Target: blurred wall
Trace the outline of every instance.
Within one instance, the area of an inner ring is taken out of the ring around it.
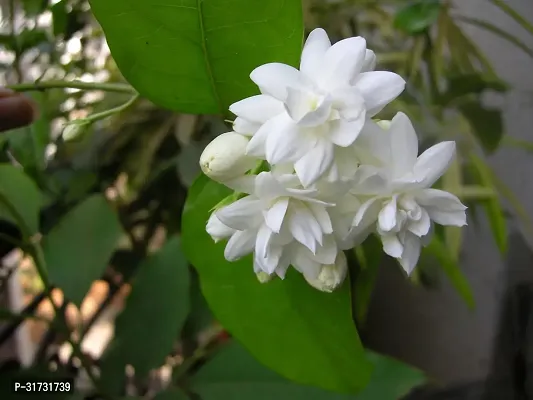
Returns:
[[[512,366],[513,329],[509,320],[508,303],[514,296],[517,285],[521,283],[533,283],[533,259],[529,249],[533,247],[533,237],[528,238],[529,248],[523,242],[522,236],[516,233],[519,226],[515,225],[510,235],[510,250],[508,255],[502,257],[495,247],[486,219],[475,226],[472,220],[465,230],[466,242],[464,246],[462,267],[474,289],[477,305],[476,312],[469,312],[444,277],[442,286],[438,291],[429,292],[408,285],[393,262],[383,267],[370,311],[368,325],[368,342],[375,348],[386,351],[426,369],[434,376],[450,384],[456,384],[481,380],[489,376],[493,363],[502,374],[509,374]],[[487,98],[487,103],[503,108],[507,132],[512,136],[533,141],[533,60],[516,48],[492,34],[470,27],[467,31],[492,61],[498,73],[515,88],[504,96]],[[503,148],[489,160],[500,177],[514,190],[533,219],[533,154],[511,148]],[[492,22],[520,39],[533,49],[533,37],[486,0],[458,0],[455,5],[460,13]],[[505,0],[516,10],[533,22],[533,0]],[[533,376],[533,350],[530,360],[532,370],[528,373]],[[533,349],[533,328],[529,333]]]

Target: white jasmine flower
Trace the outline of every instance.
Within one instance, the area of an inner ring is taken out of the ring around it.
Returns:
[[[251,74],[251,78],[260,88],[262,95],[250,97],[232,105],[229,109],[239,117],[235,122],[236,131],[243,134],[253,135],[247,148],[247,154],[266,159],[270,164],[293,163],[295,172],[305,188],[313,184],[336,163],[336,149],[351,146],[361,131],[367,118],[372,117],[403,91],[406,82],[399,76],[391,72],[371,71],[375,65],[375,55],[366,48],[366,42],[361,36],[342,40],[332,46],[325,31],[316,28],[309,36],[304,47],[299,70],[285,64],[273,63],[258,67]]]
[[[341,250],[338,254],[334,264],[325,265],[321,266],[317,279],[311,279],[304,275],[305,278],[310,285],[321,291],[331,293],[343,283],[347,275],[348,268],[347,261],[345,254]]]
[[[318,270],[318,265],[333,263],[337,254],[337,247],[333,235],[333,229],[327,208],[335,205],[319,200],[317,189],[303,189],[296,175],[281,175],[277,177],[270,172],[263,172],[256,176],[244,176],[240,183],[240,190],[249,195],[217,211],[216,216],[223,224],[235,230],[228,242],[225,251],[225,258],[230,262],[254,251],[254,272],[264,271],[268,274],[275,273],[282,277],[291,262],[301,272],[308,270]],[[300,243],[301,246],[290,245]]]
[[[410,274],[418,261],[423,241],[428,239],[433,222],[443,225],[460,226],[466,225],[466,208],[456,196],[444,191],[430,188],[447,170],[455,154],[455,143],[450,141],[437,144],[418,156],[418,140],[412,124],[405,114],[399,112],[391,122],[388,132],[382,131],[380,136],[383,140],[381,155],[382,166],[377,173],[373,173],[376,169],[362,169],[357,172],[360,176],[364,175],[353,188],[353,192],[361,195],[367,199],[360,207],[353,222],[356,234],[365,234],[374,229],[381,237],[385,253],[397,259],[406,272]]]
[[[218,136],[206,146],[200,158],[200,166],[205,175],[216,181],[223,183],[244,174],[247,171],[254,167],[257,162],[257,160],[245,154],[249,139],[235,132],[227,132]]]
[[[229,227],[222,223],[217,217],[215,213],[212,213],[207,223],[206,228],[207,233],[211,236],[215,243],[219,242],[221,240],[228,238],[236,232],[236,230]]]

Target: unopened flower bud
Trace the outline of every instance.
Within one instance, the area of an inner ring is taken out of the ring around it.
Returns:
[[[210,217],[207,223],[206,228],[207,233],[211,236],[215,243],[216,243],[223,239],[230,237],[236,230],[227,226],[220,221],[216,216],[214,212],[213,212]]]
[[[382,129],[387,130],[389,129],[391,125],[391,121],[389,120],[380,120],[376,121],[377,125],[382,128]]]
[[[337,256],[334,264],[322,266],[317,279],[309,279],[304,275],[307,282],[312,286],[321,291],[331,293],[342,284],[347,274],[347,260],[342,250]]]
[[[83,138],[85,132],[87,131],[91,124],[91,122],[86,119],[79,119],[70,122],[66,125],[62,133],[62,137],[65,142],[74,141],[79,140]]]
[[[270,275],[263,271],[259,271],[261,272],[256,273],[257,278],[259,282],[263,284],[268,282],[272,280],[273,279],[273,275]]]
[[[228,132],[220,135],[210,142],[204,150],[200,158],[200,166],[204,174],[216,181],[223,183],[228,180],[238,177],[254,167],[257,161],[245,154],[249,139],[244,136],[234,132]]]

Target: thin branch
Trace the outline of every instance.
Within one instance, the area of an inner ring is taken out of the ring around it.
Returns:
[[[98,90],[109,92],[135,94],[137,93],[134,88],[126,84],[116,83],[98,83],[75,81],[60,81],[50,80],[52,81],[32,82],[7,86],[7,88],[18,92],[37,91],[41,91],[51,89],[64,89],[68,88],[72,89],[89,90],[89,91]]]

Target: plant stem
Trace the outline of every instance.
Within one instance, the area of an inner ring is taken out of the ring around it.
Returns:
[[[98,113],[90,115],[85,119],[91,122],[91,123],[108,117],[118,113],[126,109],[132,105],[139,97],[139,96],[136,92],[128,101],[123,104],[111,109]]]
[[[75,81],[65,81],[57,80],[59,81],[50,80],[52,81],[34,82],[30,82],[7,86],[7,88],[18,92],[37,91],[41,91],[51,89],[57,89],[66,88],[86,90],[98,90],[110,92],[137,94],[137,92],[130,86],[126,84],[116,83],[99,83]]]

